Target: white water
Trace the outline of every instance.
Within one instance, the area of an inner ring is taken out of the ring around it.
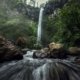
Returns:
[[[41,43],[41,39],[42,31],[42,24],[43,14],[44,8],[41,7],[39,15],[39,20],[38,24],[37,37],[37,44]]]
[[[1,64],[0,65],[0,80],[80,80],[80,65],[76,65],[76,64],[69,62],[71,61],[56,59],[33,59],[33,52],[35,51],[28,51],[27,54],[24,55],[24,59],[19,61],[13,61]]]

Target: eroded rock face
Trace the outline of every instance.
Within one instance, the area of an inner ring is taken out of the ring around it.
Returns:
[[[0,61],[13,60],[18,59],[22,59],[23,57],[23,56],[20,51],[16,46],[12,44],[12,42],[8,40],[1,36],[0,37]]]

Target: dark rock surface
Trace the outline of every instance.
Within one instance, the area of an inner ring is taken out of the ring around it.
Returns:
[[[1,36],[0,37],[0,59],[1,63],[3,61],[9,60],[13,60],[17,59],[18,60],[23,58],[23,56],[20,50],[10,41]]]
[[[28,43],[26,38],[24,37],[18,37],[18,39],[16,41],[16,45],[23,49],[24,48],[26,47],[27,43]]]
[[[68,54],[67,50],[64,49],[62,44],[57,43],[53,43],[53,42],[49,44],[48,48],[44,48],[40,50],[35,51],[33,55],[33,58],[53,58],[66,59],[67,58],[67,54]]]
[[[76,62],[73,58],[72,60],[66,59],[60,60],[62,59],[46,59],[48,58],[41,59],[37,58],[39,59],[33,59],[33,55],[34,51],[37,51],[35,50],[31,50],[33,51],[28,51],[27,54],[24,55],[22,60],[16,61],[10,61],[2,63],[0,63],[0,80],[80,80],[80,58],[76,59]]]
[[[53,51],[45,52],[43,52],[39,50],[40,51],[35,51],[33,55],[33,58],[51,58],[56,59],[54,58],[62,59],[66,59],[67,58],[67,54],[68,54],[66,50],[62,49],[54,49]]]
[[[65,59],[69,57],[69,56],[73,56],[78,57],[80,56],[80,47],[70,47],[67,49],[65,49],[64,45],[59,43],[55,43],[53,42],[49,44],[48,47],[44,48],[40,50],[35,51],[33,55],[33,58],[51,58],[56,59],[54,58],[59,59]]]
[[[71,55],[79,55],[80,57],[80,47],[69,47],[69,49],[68,50]]]

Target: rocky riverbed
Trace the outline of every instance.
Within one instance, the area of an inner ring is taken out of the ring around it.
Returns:
[[[65,60],[57,59],[46,59],[48,58],[40,59],[34,59],[32,58],[33,54],[33,53],[32,51],[28,51],[27,54],[24,55],[22,60],[16,61],[11,61],[5,62],[0,64],[0,80],[80,80],[80,65],[78,64],[74,61],[67,60],[63,59]]]
[[[56,44],[52,43],[46,48],[44,48],[40,50],[33,50],[23,49],[22,51],[18,48],[10,41],[5,39],[6,38],[0,37],[0,62],[1,60],[0,67],[0,80],[80,80],[80,59],[79,54],[80,48],[74,48],[76,49],[71,48],[68,50],[73,51],[68,54],[72,53],[70,54],[72,55],[68,55],[66,50],[64,50],[62,45],[60,44]],[[74,56],[73,53],[76,54],[78,55],[76,56]],[[22,54],[23,51],[26,54]]]

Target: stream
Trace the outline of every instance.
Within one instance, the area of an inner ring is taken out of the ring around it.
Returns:
[[[52,59],[45,59],[47,58],[43,59],[34,59],[32,58],[33,54],[33,51],[28,51],[27,54],[25,54],[23,59],[18,61],[11,61],[3,63],[0,63],[0,80],[80,80],[80,65],[73,62],[69,60]]]

